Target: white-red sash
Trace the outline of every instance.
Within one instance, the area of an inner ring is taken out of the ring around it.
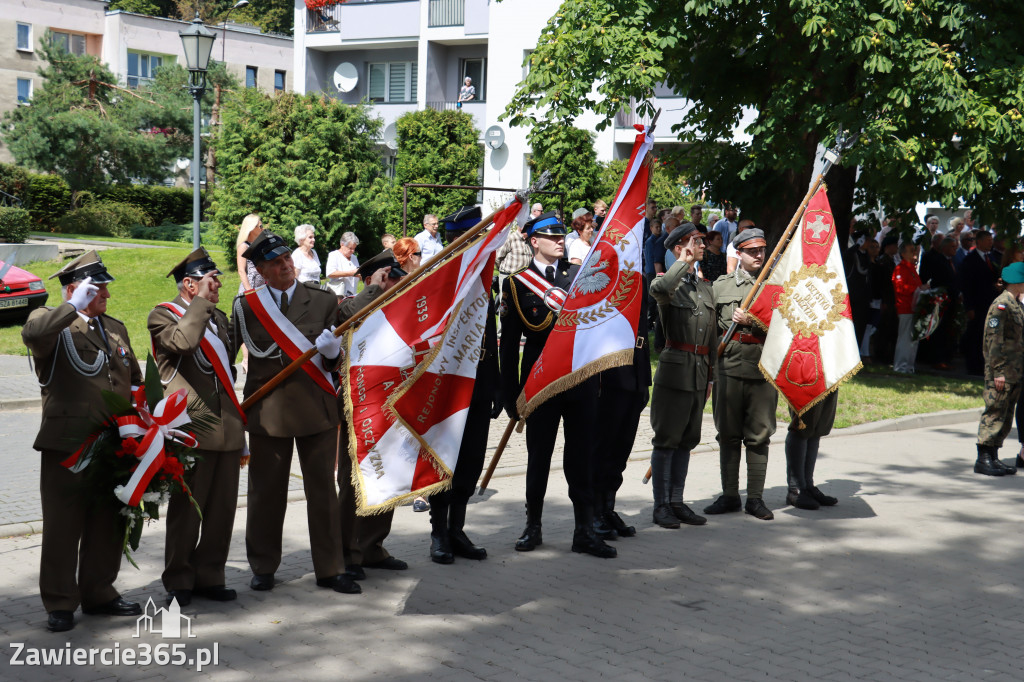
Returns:
[[[226,347],[214,331],[207,326],[203,337],[200,341],[200,349],[207,360],[212,366],[226,393],[242,419],[243,424],[247,423],[246,417],[238,401],[234,388],[231,371],[231,363],[228,357]],[[172,302],[166,302],[158,305],[168,310],[178,318],[182,318],[185,313],[185,309]]]
[[[267,287],[263,286],[257,289],[244,292],[252,310],[279,347],[293,361],[314,346],[281,311]],[[321,388],[333,396],[337,396],[337,388],[330,373],[324,369],[321,356],[317,353],[307,362],[303,363],[302,368]]]
[[[551,283],[532,269],[528,268],[512,276],[543,300],[545,305],[555,312],[560,312],[567,298],[567,292]]]

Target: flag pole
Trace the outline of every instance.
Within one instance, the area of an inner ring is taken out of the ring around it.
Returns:
[[[779,257],[791,240],[796,227],[809,202],[821,185],[825,176],[831,168],[841,157],[844,151],[852,146],[858,136],[847,137],[846,131],[841,130],[838,135],[835,146],[826,150],[824,154],[824,162],[821,172],[817,175],[775,248],[755,281],[753,286],[741,304],[742,310],[747,310],[754,299],[759,294],[764,281],[769,277],[778,263]],[[718,357],[722,356],[727,345],[738,327],[737,323],[733,321],[723,336],[718,346],[717,353]]]
[[[417,282],[421,277],[488,227],[494,219],[505,208],[501,208],[484,217],[479,223],[454,240],[440,252],[361,309],[335,329],[333,333],[335,337],[339,337],[346,331],[374,312],[390,300]],[[318,352],[314,346],[295,359],[241,404],[242,410],[246,411],[277,387],[282,382],[298,370]],[[516,197],[525,203],[530,193],[543,188],[549,180],[550,172],[546,170],[539,179],[527,189],[516,193]]]
[[[511,436],[513,430],[519,422],[515,418],[510,420],[501,438],[495,452],[479,486],[479,495],[483,495],[486,488],[494,472],[498,462]],[[520,427],[519,432],[523,431]]]

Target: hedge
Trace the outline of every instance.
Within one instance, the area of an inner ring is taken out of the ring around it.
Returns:
[[[131,228],[136,225],[153,225],[150,216],[142,209],[132,204],[103,200],[96,200],[88,205],[68,212],[61,217],[56,227],[58,232],[70,234],[80,234],[123,237],[131,237]]]
[[[29,235],[30,229],[30,216],[28,211],[22,208],[6,207],[0,206],[0,242],[13,243],[24,243]]]

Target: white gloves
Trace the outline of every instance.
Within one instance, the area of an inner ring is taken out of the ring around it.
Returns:
[[[323,357],[330,359],[334,359],[338,357],[341,352],[342,339],[333,334],[335,327],[333,326],[329,329],[324,329],[317,338],[315,344],[318,351]]]
[[[97,295],[99,290],[98,286],[92,283],[91,277],[87,277],[78,284],[72,294],[68,301],[77,311],[81,311],[88,306]]]

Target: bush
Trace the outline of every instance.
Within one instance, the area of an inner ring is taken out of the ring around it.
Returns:
[[[173,188],[161,186],[126,184],[115,184],[96,190],[97,197],[101,199],[132,204],[144,210],[152,219],[154,224],[181,224],[191,221],[193,196],[191,188]]]
[[[144,210],[131,204],[105,200],[97,200],[84,207],[67,212],[58,222],[57,231],[62,233],[125,237],[131,237],[131,228],[135,225],[152,225],[152,219]]]
[[[15,165],[0,163],[0,190],[21,200],[23,207],[26,207],[28,203],[30,175],[27,171]],[[0,198],[4,198],[1,194]]]
[[[0,207],[0,242],[15,243],[24,243],[30,231],[30,215],[28,211],[22,208]]]
[[[63,179],[55,175],[31,174],[28,200],[24,202],[30,213],[32,222],[37,225],[47,230],[56,228],[58,222],[71,207],[71,190]]]

